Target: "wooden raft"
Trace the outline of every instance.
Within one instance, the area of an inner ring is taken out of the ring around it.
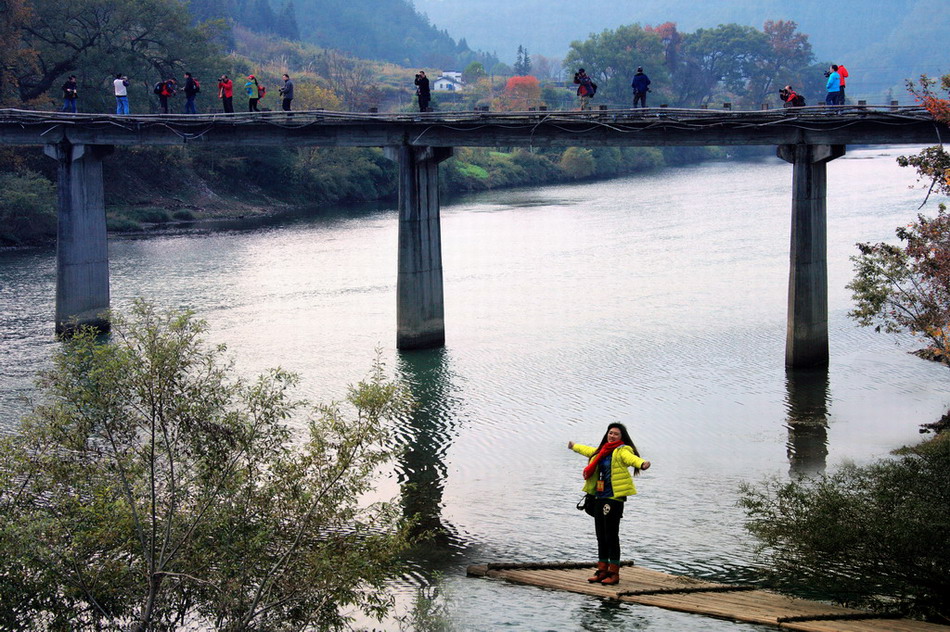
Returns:
[[[748,586],[713,583],[682,576],[673,575],[637,566],[625,561],[621,566],[620,583],[614,586],[587,583],[586,579],[593,574],[595,567],[587,563],[484,564],[468,566],[468,576],[498,578],[512,582],[583,594],[596,597],[745,622],[770,625],[784,629],[805,632],[950,632],[950,627],[905,619],[887,618],[879,614],[785,596],[774,592]]]

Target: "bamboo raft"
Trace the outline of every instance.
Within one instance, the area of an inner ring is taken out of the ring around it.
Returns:
[[[468,566],[467,576],[503,579],[510,582],[566,591],[628,603],[632,603],[744,622],[771,625],[782,629],[806,632],[950,632],[950,627],[907,619],[889,618],[884,615],[786,596],[770,591],[749,586],[714,583],[652,570],[624,562],[621,569],[621,582],[613,586],[587,583],[586,579],[596,568],[590,563],[544,563],[512,564],[494,563]]]

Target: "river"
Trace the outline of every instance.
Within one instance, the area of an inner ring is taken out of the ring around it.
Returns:
[[[847,317],[855,242],[894,240],[894,227],[910,222],[923,198],[912,171],[898,167],[894,158],[915,148],[864,148],[828,164],[828,239],[830,367],[827,372],[786,374],[784,361],[792,166],[775,159],[752,163],[716,162],[612,181],[491,192],[449,200],[442,209],[446,344],[442,350],[401,354],[395,350],[396,216],[394,208],[337,210],[230,227],[110,240],[112,305],[120,310],[140,295],[166,307],[190,307],[209,323],[211,340],[227,343],[241,371],[252,375],[278,365],[302,375],[301,395],[317,400],[339,399],[369,368],[377,348],[390,368],[407,379],[423,406],[393,437],[409,449],[393,476],[380,481],[380,495],[396,494],[399,480],[417,483],[406,503],[446,530],[445,543],[415,560],[417,571],[395,588],[405,597],[440,573],[452,619],[459,630],[746,630],[770,629],[465,577],[466,564],[494,561],[586,560],[596,552],[591,520],[576,510],[583,459],[566,448],[567,440],[597,444],[608,422],[624,421],[652,468],[637,481],[640,494],[629,502],[621,528],[625,556],[654,569],[737,582],[753,576],[754,560],[736,501],[740,483],[834,468],[847,460],[866,464],[919,439],[918,424],[934,421],[950,407],[950,371],[910,355],[913,341],[860,328]],[[0,252],[0,432],[28,408],[32,376],[57,345],[52,336],[56,253],[50,250]]]

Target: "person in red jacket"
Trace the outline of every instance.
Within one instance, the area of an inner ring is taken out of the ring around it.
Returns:
[[[218,87],[219,89],[218,95],[222,102],[225,113],[233,113],[233,81],[224,73],[219,79]]]
[[[838,105],[845,105],[845,94],[846,80],[849,75],[847,70],[844,65],[838,63],[838,73],[840,77],[840,86],[838,98]]]

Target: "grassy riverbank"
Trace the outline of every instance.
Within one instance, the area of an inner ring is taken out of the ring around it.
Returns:
[[[104,164],[108,227],[113,232],[140,231],[143,227],[187,221],[270,215],[306,205],[395,200],[397,195],[397,167],[377,148],[279,148],[263,151],[252,146],[233,148],[117,148]],[[592,148],[574,147],[565,149],[517,150],[509,151],[479,148],[460,148],[440,167],[443,192],[447,194],[574,181],[599,180],[656,171],[668,167],[726,157],[719,148]],[[56,166],[38,150],[5,153],[8,172],[0,173],[0,184],[7,193],[0,201],[0,246],[33,246],[53,242],[56,230]]]

